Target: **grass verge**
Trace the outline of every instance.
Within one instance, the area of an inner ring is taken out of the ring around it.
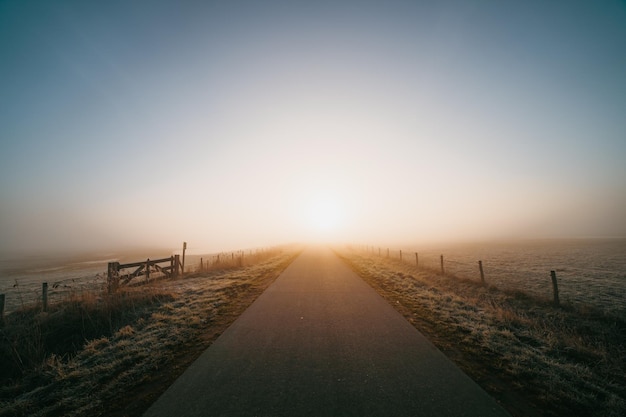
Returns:
[[[572,307],[555,308],[547,301],[531,297],[520,292],[506,292],[471,281],[441,275],[393,260],[362,254],[348,250],[342,250],[337,252],[353,269],[462,369],[515,416],[626,416],[626,347],[626,324],[622,319],[603,314],[591,309],[576,309]]]
[[[31,309],[8,315],[0,336],[0,416],[140,416],[155,399],[271,284],[300,252],[293,248],[256,264],[223,270],[215,269],[171,281],[161,281],[137,288],[132,288],[110,297],[92,293],[72,298],[56,305],[46,314]]]

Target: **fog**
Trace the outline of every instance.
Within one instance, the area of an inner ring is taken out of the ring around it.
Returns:
[[[122,2],[88,4],[8,1],[0,5],[0,92],[0,251],[7,253],[53,251],[92,251],[142,247],[177,248],[186,240],[192,250],[209,252],[261,247],[292,242],[322,241],[379,244],[522,238],[626,236],[626,118],[626,6],[621,2],[524,4],[445,2],[263,2],[185,4],[164,1],[144,6]]]

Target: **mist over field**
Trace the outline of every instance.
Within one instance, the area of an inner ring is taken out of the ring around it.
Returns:
[[[433,242],[542,238],[626,237],[626,118],[626,5],[622,2],[467,2],[463,1],[203,2],[94,2],[9,0],[0,3],[0,249],[6,258],[26,253],[93,252],[104,253],[150,247],[174,251],[185,241],[195,253],[263,247],[292,242],[347,242],[402,246]]]

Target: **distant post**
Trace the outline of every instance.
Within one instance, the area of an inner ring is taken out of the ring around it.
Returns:
[[[5,294],[0,294],[0,325],[1,327],[4,323],[4,318],[5,300]]]
[[[48,284],[47,282],[43,282],[42,285],[42,299],[43,311],[46,312],[47,312],[48,306]]]
[[[183,242],[182,260],[181,273],[184,274],[185,260],[185,253],[187,246],[187,242]]]
[[[402,261],[402,250],[399,251],[400,261]]]
[[[443,275],[445,274],[444,269],[444,259],[443,255],[440,255],[441,272],[442,276]]]
[[[551,272],[551,278],[553,287],[554,303],[557,306],[561,305],[560,304],[558,289],[558,285],[557,280],[556,273],[553,269]]]
[[[484,284],[485,284],[485,280],[483,268],[482,260],[479,260],[478,262],[481,279],[481,283]]]
[[[420,266],[419,265],[419,261],[418,254],[419,253],[415,252],[416,267]]]

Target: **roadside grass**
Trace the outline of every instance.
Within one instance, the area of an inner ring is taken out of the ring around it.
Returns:
[[[623,319],[605,314],[590,307],[555,307],[547,300],[536,298],[519,291],[503,291],[493,286],[484,286],[477,282],[438,274],[434,270],[422,269],[394,260],[358,253],[347,249],[336,251],[352,268],[481,386],[495,397],[515,416],[626,416],[626,323]]]
[[[203,261],[201,257],[201,263],[192,266],[190,272],[197,273],[210,271],[234,269],[257,264],[261,261],[280,253],[280,248],[271,248],[258,251],[246,253],[243,251],[233,252],[210,256]]]
[[[0,329],[0,416],[59,416],[140,415],[173,380],[274,281],[299,253],[298,248],[290,248],[259,260],[256,264],[193,273],[179,279],[158,281],[144,286],[126,289],[110,296],[103,293],[88,293],[72,297],[51,307],[47,314],[34,309],[18,311],[7,316],[5,326]]]

